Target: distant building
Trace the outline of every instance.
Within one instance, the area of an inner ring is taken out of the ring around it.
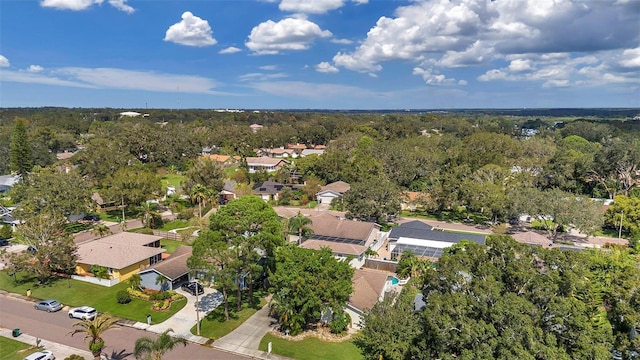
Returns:
[[[249,126],[251,131],[254,133],[255,133],[263,128],[263,126],[255,123]]]

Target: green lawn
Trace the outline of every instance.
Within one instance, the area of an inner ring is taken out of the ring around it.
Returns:
[[[160,241],[161,247],[167,249],[166,253],[172,254],[179,246],[186,245],[190,245],[189,243],[180,241],[171,240],[165,239],[161,239]]]
[[[159,230],[164,231],[168,231],[176,229],[189,227],[189,221],[187,220],[174,220],[163,224],[159,229]]]
[[[182,175],[174,174],[164,174],[161,179],[163,187],[165,187],[169,185],[172,185],[177,189],[182,181],[186,178]]]
[[[8,338],[0,337],[0,360],[21,360],[28,355],[39,350],[37,348],[29,349],[31,345],[15,340]]]
[[[243,309],[239,312],[235,312],[236,299],[230,297],[229,300],[230,319],[227,321],[224,320],[224,303],[208,314],[205,318],[201,320],[201,336],[215,340],[221,338],[235,329],[255,313],[259,309],[267,303],[264,297],[260,297],[260,301],[258,305],[254,307],[251,307],[247,304],[243,304]],[[191,330],[192,335],[198,333],[195,325]]]
[[[117,317],[143,322],[146,322],[146,315],[151,313],[153,325],[162,322],[174,314],[186,305],[186,299],[172,303],[169,312],[152,312],[152,302],[136,299],[132,299],[131,303],[124,305],[116,303],[116,295],[118,291],[126,289],[128,284],[124,282],[111,287],[106,287],[77,280],[58,278],[53,278],[48,285],[37,285],[35,279],[23,273],[17,275],[18,282],[14,283],[13,279],[3,270],[0,274],[0,289],[13,293],[26,294],[27,288],[32,290],[31,298],[42,299],[53,298],[65,305],[74,306],[88,305],[93,307],[102,313],[109,313]]]
[[[262,338],[259,349],[264,351],[268,351],[268,343],[272,342],[272,353],[300,360],[326,360],[349,359],[357,360],[363,358],[359,350],[350,339],[342,342],[327,342],[314,337],[307,338],[300,341],[291,341],[278,337],[272,335],[268,333]]]

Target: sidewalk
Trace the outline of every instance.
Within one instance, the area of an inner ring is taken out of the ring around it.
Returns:
[[[79,355],[86,359],[92,359],[93,355],[88,351],[75,348],[65,345],[49,341],[45,339],[37,338],[25,333],[20,334],[17,338],[12,336],[12,329],[0,328],[0,336],[1,336],[25,343],[31,345],[35,350],[36,343],[39,339],[40,351],[47,350],[52,351],[56,359],[63,359],[73,354]]]
[[[268,303],[259,310],[232,332],[217,340],[213,343],[213,347],[225,351],[242,354],[259,359],[274,359],[283,360],[290,359],[285,357],[259,350],[258,349],[262,338],[271,330],[273,321],[269,314],[269,305]]]

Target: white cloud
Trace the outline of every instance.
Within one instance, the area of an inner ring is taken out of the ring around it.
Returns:
[[[218,42],[212,36],[212,30],[208,22],[194,15],[191,12],[187,11],[181,15],[182,21],[172,25],[167,29],[164,41],[172,42],[187,46],[202,47],[214,45]]]
[[[41,66],[37,65],[30,65],[27,69],[28,72],[39,72],[43,70],[45,69]]]
[[[316,71],[323,73],[336,73],[340,70],[336,67],[327,62],[321,62],[315,66]]]
[[[318,14],[322,14],[332,10],[338,9],[344,5],[344,0],[315,0],[311,1],[307,0],[282,0],[279,6],[279,10],[296,13]]]
[[[619,65],[625,68],[636,69],[640,69],[640,47],[633,49],[628,49],[624,50],[619,61]]]
[[[231,46],[232,47],[228,47],[219,51],[219,54],[230,54],[239,52],[243,51],[239,48],[235,47]]]
[[[0,67],[8,67],[10,66],[10,62],[9,61],[5,56],[1,55],[0,56]]]
[[[49,7],[54,8],[60,10],[67,10],[78,11],[85,10],[89,8],[95,4],[100,5],[105,1],[103,0],[42,0],[40,4],[43,7]],[[134,8],[127,4],[127,0],[108,0],[109,4],[119,10],[130,14],[136,11]]]
[[[445,82],[441,74],[441,69],[475,66],[495,66],[496,61],[507,59],[511,62],[507,68],[487,70],[478,80],[487,81],[498,79],[520,79],[534,81],[548,81],[555,76],[557,81],[547,83],[547,87],[563,85],[566,79],[570,84],[579,81],[579,70],[584,64],[572,61],[572,68],[562,67],[552,59],[559,53],[564,53],[565,58],[574,59],[585,53],[595,54],[596,60],[607,64],[610,73],[634,70],[640,61],[640,54],[634,51],[640,41],[640,34],[637,30],[637,15],[637,1],[618,1],[614,3],[605,1],[586,2],[579,0],[501,0],[497,1],[479,0],[454,1],[446,0],[415,0],[408,5],[398,7],[392,17],[381,16],[354,50],[338,52],[332,59],[336,66],[365,73],[381,71],[385,62],[400,61],[414,63],[417,67],[414,73],[433,83]],[[608,56],[612,50],[620,52],[615,64],[608,64],[614,60]],[[516,72],[532,72],[528,76]],[[602,27],[596,24],[610,24]],[[619,79],[613,75],[609,79]]]
[[[125,2],[128,0],[108,0],[109,4],[121,11],[131,14],[136,10]]]
[[[30,83],[83,88],[139,90],[157,92],[175,92],[178,86],[181,93],[220,94],[213,90],[217,85],[215,81],[204,77],[187,75],[162,73],[150,71],[141,71],[111,68],[95,68],[63,67],[59,68],[44,69],[39,72],[13,71],[2,71],[0,79],[9,82]]]
[[[265,65],[258,67],[262,70],[271,71],[277,70],[278,68],[278,66],[274,65]]]
[[[244,74],[239,76],[239,80],[244,81],[263,81],[282,78],[288,77],[288,75],[284,73],[271,73],[267,74],[263,73],[247,73],[249,74]]]
[[[335,39],[335,38],[330,40],[332,43],[348,45],[353,43],[353,41],[348,39]]]
[[[354,2],[359,5],[362,4],[367,4],[368,2],[368,0],[351,0]]]
[[[43,7],[48,7],[55,8],[61,10],[71,10],[75,11],[84,10],[90,7],[95,4],[101,4],[103,0],[42,0],[40,4]]]
[[[302,17],[292,17],[276,22],[269,20],[260,24],[252,29],[249,39],[245,44],[248,48],[257,54],[276,54],[282,51],[293,50],[304,50],[308,49],[313,41],[318,38],[324,38],[333,36],[329,30],[323,30],[316,24]]]
[[[425,82],[430,85],[437,85],[454,84],[459,83],[453,78],[448,78],[444,75],[439,73],[432,68],[427,68],[415,67],[412,74],[421,76]]]

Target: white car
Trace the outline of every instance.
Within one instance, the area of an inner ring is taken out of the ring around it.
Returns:
[[[97,312],[95,308],[87,306],[81,306],[83,307],[78,307],[70,309],[68,313],[69,317],[72,318],[80,319],[85,320],[93,320],[97,314]]]
[[[43,351],[36,352],[24,358],[24,360],[55,360],[55,357],[51,351],[47,350],[43,350]]]

